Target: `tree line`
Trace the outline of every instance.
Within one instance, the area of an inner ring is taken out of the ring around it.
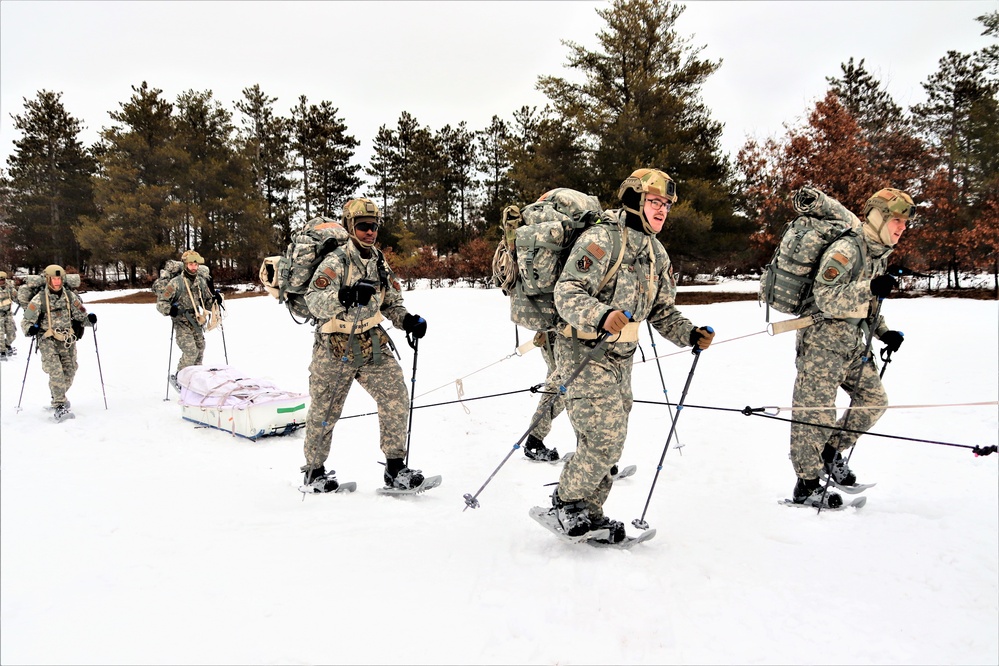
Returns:
[[[721,127],[701,99],[702,84],[719,68],[674,27],[685,6],[664,0],[615,0],[597,13],[605,22],[595,51],[566,40],[573,80],[545,74],[536,83],[549,102],[542,108],[521,105],[505,119],[495,114],[486,128],[424,126],[408,111],[378,129],[367,165],[353,162],[358,142],[331,101],[311,102],[303,93],[284,116],[259,84],[246,87],[231,111],[208,91],[186,91],[172,101],[145,81],[134,87],[91,147],[80,143],[82,123],[63,106],[60,93],[41,89],[12,119],[19,135],[0,179],[0,265],[34,272],[53,262],[76,269],[92,280],[137,286],[150,283],[163,263],[187,248],[200,249],[220,281],[253,281],[262,257],[281,252],[304,222],[316,216],[339,218],[343,202],[354,196],[369,196],[378,203],[386,220],[378,239],[403,279],[488,281],[501,208],[533,201],[552,187],[570,187],[596,195],[605,206],[616,207],[616,187],[639,166],[661,167],[676,180],[680,198],[660,236],[681,274],[752,272],[767,262],[786,223],[792,218],[791,193],[803,184],[813,184],[859,213],[867,197],[884,185],[904,189],[915,197],[919,213],[896,257],[914,270],[943,272],[959,287],[958,274],[971,270],[999,272],[999,45],[968,54],[949,51],[923,85],[928,100],[903,110],[860,60],[845,62],[805,121],[781,136],[747,141],[733,160],[720,150]],[[986,35],[999,38],[999,11],[978,17]]]

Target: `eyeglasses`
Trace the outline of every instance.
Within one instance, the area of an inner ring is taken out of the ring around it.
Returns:
[[[355,231],[366,232],[378,231],[380,225],[376,222],[372,223],[368,222],[359,222],[354,224]]]
[[[664,208],[668,213],[671,208],[673,202],[666,200],[646,199],[646,203],[651,206],[653,210],[660,210]]]

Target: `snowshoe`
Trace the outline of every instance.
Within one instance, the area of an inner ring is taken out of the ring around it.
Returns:
[[[323,464],[319,467],[305,472],[303,484],[300,488],[301,492],[312,493],[327,493],[337,491],[340,485],[335,477],[335,470],[326,471]]]
[[[857,485],[857,480],[856,476],[849,467],[846,461],[841,454],[837,452],[834,458],[831,462],[824,463],[824,471],[825,475],[830,476],[838,485],[847,487]]]
[[[173,388],[179,393],[181,392],[181,388],[176,374],[171,374],[169,378],[170,383]]]
[[[387,470],[383,476],[385,487],[397,490],[415,490],[422,486],[425,480],[421,470],[414,470],[404,467],[393,476]]]
[[[837,493],[828,491],[824,491],[822,486],[817,479],[807,482],[803,479],[799,478],[795,486],[792,497],[792,503],[807,506],[836,509],[843,505],[842,497]]]
[[[75,414],[69,410],[69,406],[64,404],[55,407],[52,418],[56,423],[75,418]]]

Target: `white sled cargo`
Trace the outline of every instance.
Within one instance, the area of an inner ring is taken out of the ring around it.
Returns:
[[[261,437],[287,434],[304,426],[310,402],[308,395],[281,390],[268,380],[250,378],[231,366],[190,366],[179,371],[177,378],[181,387],[180,402],[183,419],[255,441]]]

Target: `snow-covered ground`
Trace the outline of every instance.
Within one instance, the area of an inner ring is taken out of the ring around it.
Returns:
[[[884,377],[893,404],[915,407],[888,410],[875,432],[938,443],[864,436],[850,462],[863,482],[877,481],[865,508],[832,513],[778,506],[793,486],[786,422],[740,414],[744,406],[789,406],[793,379],[793,334],[767,336],[762,309],[753,301],[682,307],[694,324],[715,326],[717,343],[701,357],[651,501],[648,496],[670,424],[664,405],[636,403],[622,463],[638,464],[638,474],[615,485],[605,510],[628,525],[643,514],[658,536],[628,552],[563,544],[528,518],[528,508],[547,501],[560,467],[526,462],[518,449],[478,496],[481,508],[465,510],[464,493],[476,493],[524,433],[538,397],[525,390],[543,379],[544,364],[537,350],[518,357],[505,299],[498,290],[449,288],[406,292],[407,306],[430,322],[418,349],[415,406],[413,418],[411,465],[445,478],[440,488],[412,498],[382,497],[376,417],[345,418],[336,427],[329,466],[359,486],[356,494],[304,497],[297,491],[304,433],[250,442],[182,420],[174,392],[167,392],[169,324],[151,305],[95,304],[103,389],[91,330],[79,344],[80,370],[70,395],[77,418],[58,425],[47,421],[47,381],[36,354],[24,374],[29,342],[18,337],[18,356],[0,366],[0,661],[5,664],[279,664],[328,663],[384,664],[803,663],[996,664],[999,660],[999,455],[975,457],[967,447],[995,445],[999,428],[999,303],[922,297],[885,302],[884,315],[907,336]],[[206,364],[229,364],[291,390],[306,390],[312,328],[295,325],[275,300],[267,297],[230,300],[223,331],[209,332]],[[654,355],[659,354],[669,399],[678,401],[694,357],[645,331],[633,381],[637,400],[663,401]],[[574,448],[571,427],[563,415],[547,440],[564,453]],[[370,413],[375,403],[355,385],[343,414]],[[392,331],[408,383],[413,377],[414,356],[399,331]]]

